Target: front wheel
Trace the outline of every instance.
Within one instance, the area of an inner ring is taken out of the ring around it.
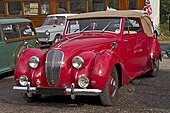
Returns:
[[[28,102],[35,102],[39,100],[41,98],[42,94],[38,94],[28,93],[24,93],[23,96],[24,100],[26,100]]]
[[[119,83],[117,71],[115,67],[111,70],[109,77],[108,75],[108,79],[107,82],[103,91],[100,95],[101,101],[103,105],[105,105],[109,106],[114,105],[114,104],[116,101],[118,97],[118,93]]]

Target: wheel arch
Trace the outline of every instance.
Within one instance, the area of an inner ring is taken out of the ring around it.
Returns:
[[[120,64],[120,60],[116,53],[112,52],[111,53],[108,49],[108,51],[106,51],[102,54],[98,55],[95,60],[95,64],[93,74],[93,79],[96,81],[95,88],[99,88],[99,89],[103,90],[106,84],[108,76],[109,76],[109,74],[113,68],[115,66],[118,72],[118,74],[119,78],[118,78],[120,83],[119,86],[121,86],[122,82],[122,69]]]
[[[23,51],[27,49],[26,44],[25,46],[23,42],[20,46],[19,44],[19,47],[16,49],[14,59],[14,63],[16,64],[20,56],[23,52]],[[27,46],[29,47],[27,48],[35,48],[35,45],[34,45],[30,43],[29,42]]]
[[[114,65],[116,68],[118,76],[119,86],[120,88],[122,85],[122,69],[120,64],[118,63]]]

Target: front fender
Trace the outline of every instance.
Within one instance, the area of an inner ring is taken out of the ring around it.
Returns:
[[[31,82],[33,75],[31,74],[35,74],[33,72],[34,70],[38,70],[44,65],[45,61],[46,52],[42,50],[34,48],[30,48],[25,50],[24,51],[19,58],[16,64],[16,66],[14,72],[14,77],[16,81],[17,85],[18,84],[18,80],[21,75],[26,75],[28,78],[30,82]],[[39,66],[35,69],[32,69],[28,64],[29,59],[33,56],[37,56],[39,58],[40,62]]]
[[[92,51],[85,51],[87,52],[80,53],[79,56],[81,56],[84,60],[84,64],[82,68],[78,70],[76,70],[76,69],[72,67],[71,76],[71,80],[72,78],[71,82],[76,84],[76,86],[79,78],[80,77],[85,75],[86,76],[91,80],[92,79],[92,75],[91,77],[92,73],[94,64],[95,56],[96,58],[96,53]]]
[[[94,70],[93,74],[94,84],[94,88],[95,88],[103,90],[105,86],[106,82],[111,71],[115,64],[119,63],[120,61],[119,57],[117,55],[114,51],[107,50],[105,51],[102,53],[101,53],[96,57]]]

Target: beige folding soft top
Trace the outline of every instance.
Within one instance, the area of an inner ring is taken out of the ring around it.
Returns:
[[[71,16],[67,18],[70,19],[84,19],[87,18],[85,19],[92,18],[102,18],[117,17],[140,17],[144,15],[144,14],[139,12],[127,10],[121,10],[117,11],[110,10],[106,11],[100,11],[96,12],[82,13],[78,15],[74,16]]]
[[[153,36],[153,29],[151,20],[149,16],[145,14],[135,11],[125,10],[119,10],[117,11],[109,10],[107,11],[100,11],[96,12],[82,13],[74,16],[70,16],[67,18],[68,20],[77,19],[84,19],[99,18],[105,18],[120,17],[124,17],[131,18],[129,17],[136,18],[141,18],[141,19],[143,26],[144,31],[147,36]]]

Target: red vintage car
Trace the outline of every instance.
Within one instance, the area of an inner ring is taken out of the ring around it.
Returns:
[[[48,51],[32,48],[25,50],[17,62],[14,75],[15,77],[16,85],[12,87],[14,91],[22,91],[24,99],[30,102],[39,99],[44,94],[66,95],[70,95],[73,100],[76,95],[100,96],[103,105],[113,105],[117,98],[118,94],[118,90],[121,86],[126,84],[136,77],[142,74],[147,73],[148,76],[156,76],[159,69],[159,62],[161,59],[161,52],[159,43],[155,37],[151,20],[148,16],[138,12],[132,11],[102,11],[100,12],[95,12],[80,14],[72,17],[68,17],[62,40],[54,44]]]

